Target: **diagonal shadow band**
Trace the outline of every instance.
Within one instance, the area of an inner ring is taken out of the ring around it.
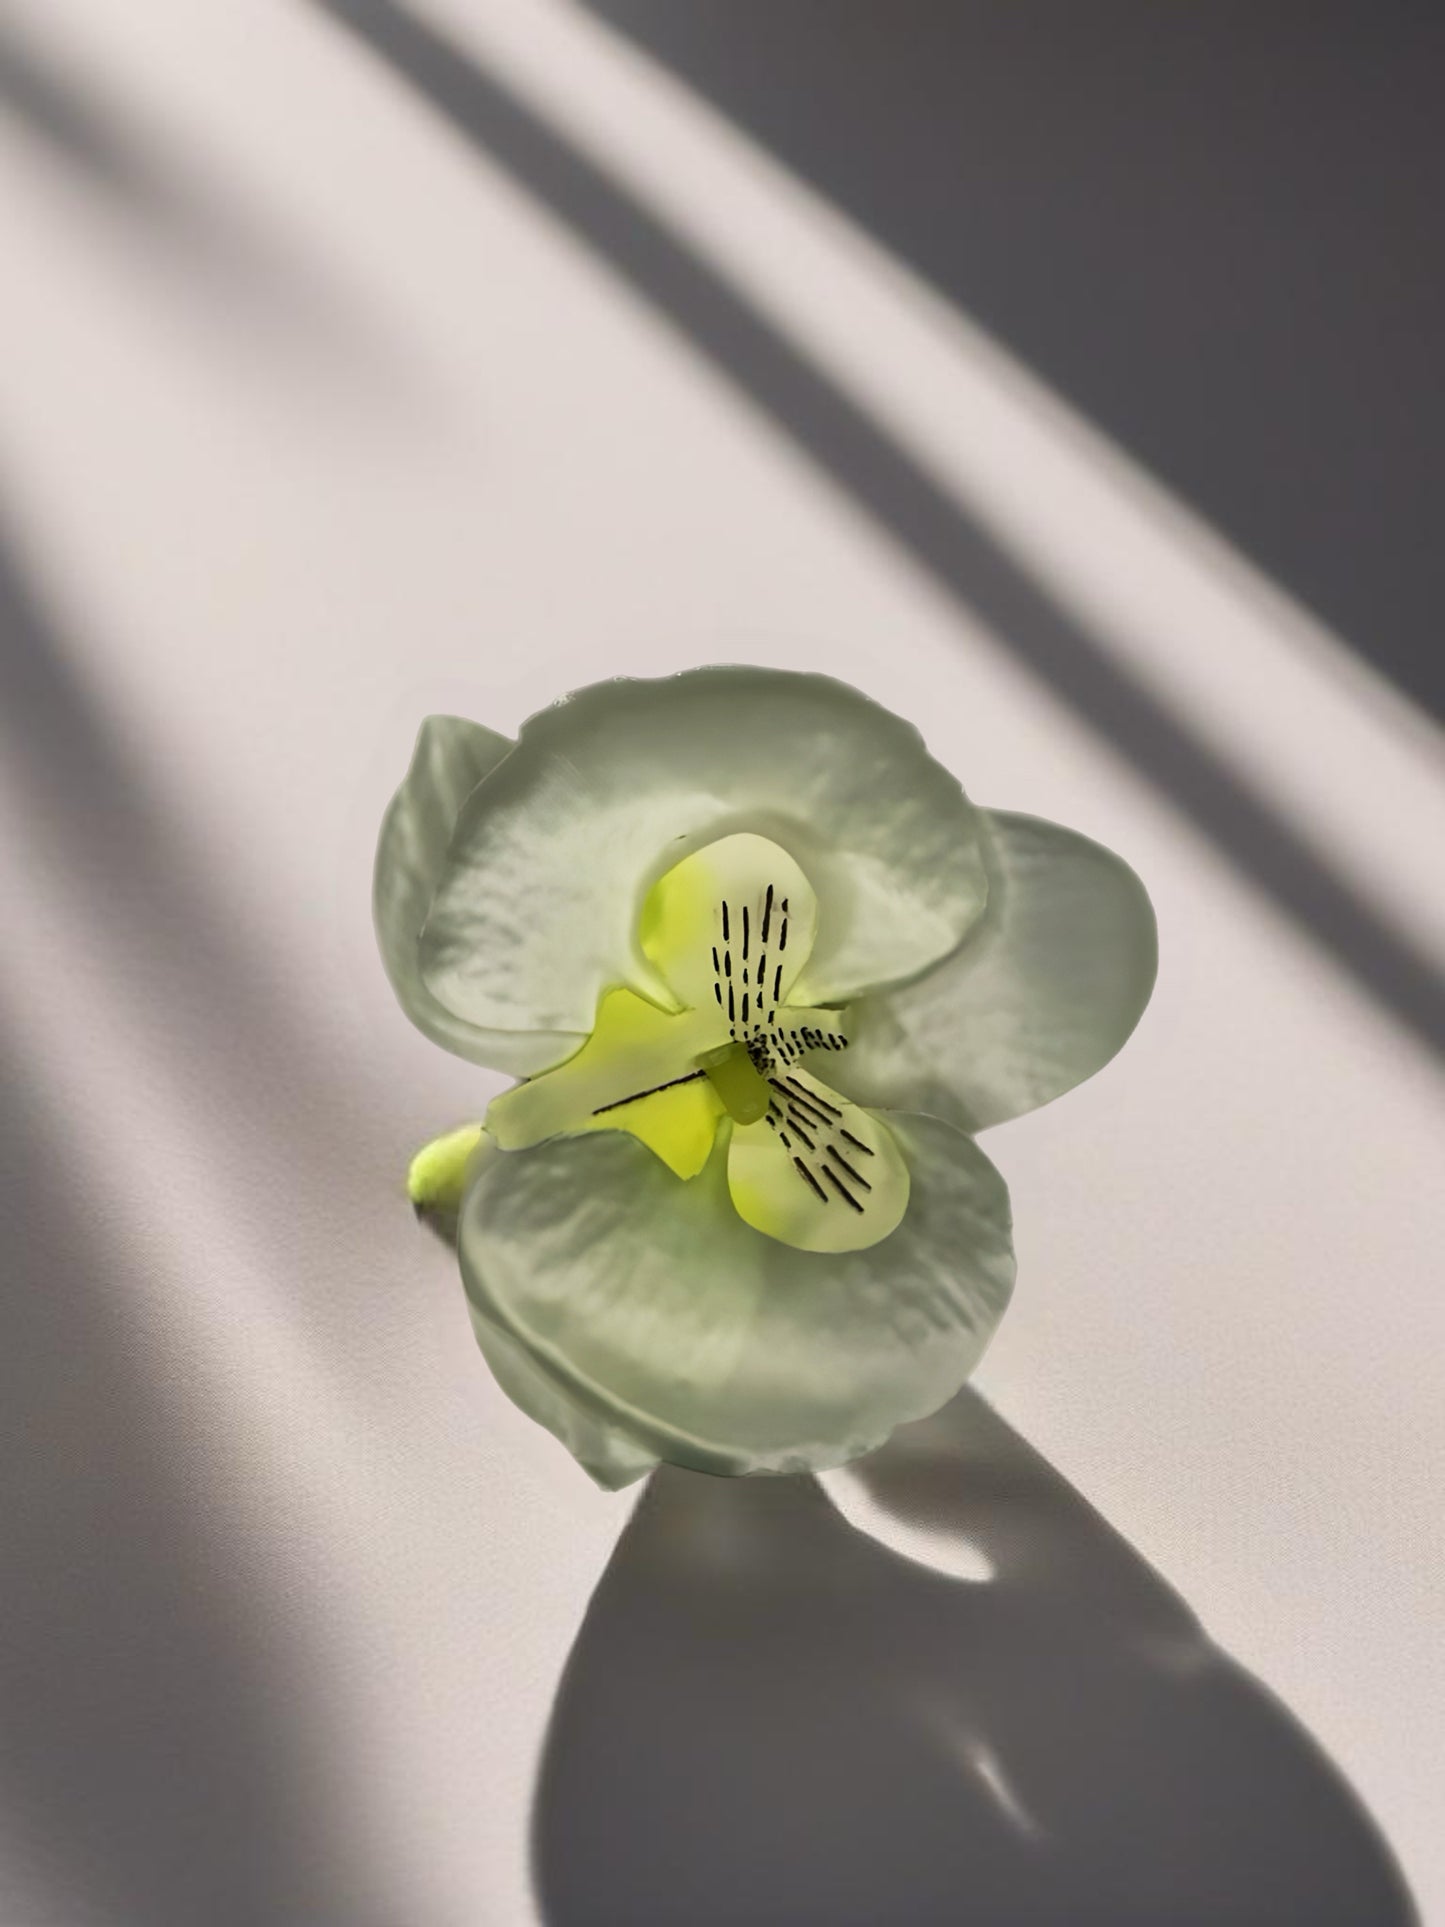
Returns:
[[[1280,1703],[1214,1645],[1158,1575],[974,1393],[967,1389],[936,1418],[905,1429],[858,1469],[878,1499],[965,1538],[992,1576],[985,1584],[955,1580],[887,1549],[846,1523],[812,1478],[715,1480],[666,1468],[653,1476],[594,1595],[562,1683],[547,1740],[534,1815],[534,1876],[548,1927],[914,1926],[977,1923],[982,1927],[1259,1927],[1407,1927],[1417,1915],[1389,1850],[1341,1776]]]
[[[235,1554],[197,1442],[176,1429],[167,1376],[133,1307],[143,1293],[147,1254],[119,1237],[77,1172],[65,1129],[0,1011],[0,1222],[5,1228],[0,1306],[0,1536],[6,1567],[0,1598],[0,1796],[7,1846],[0,1863],[0,1912],[8,1922],[40,1920],[21,1896],[32,1872],[63,1918],[130,1927],[246,1927],[293,1922],[371,1927],[395,1918],[395,1895],[362,1900],[368,1866],[330,1850],[334,1821],[306,1655],[273,1620],[269,1574],[237,1592]]]
[[[356,300],[315,261],[257,216],[187,151],[157,137],[80,77],[0,19],[0,125],[7,119],[93,200],[121,218],[132,237],[184,269],[186,290],[207,300],[209,314],[245,331],[249,348],[264,340],[300,355],[314,379],[322,366],[366,381],[368,398],[422,396],[382,322],[360,311]]]
[[[146,1007],[158,1033],[176,1049],[201,1047],[224,1099],[226,1119],[254,1119],[259,1136],[280,1149],[272,1178],[289,1228],[302,1221],[307,1190],[322,1176],[339,1196],[363,1190],[372,1171],[386,1169],[395,1153],[363,1082],[346,1073],[334,1050],[310,1033],[296,1004],[296,993],[246,940],[246,918],[209,860],[188,835],[183,814],[118,738],[111,721],[73,668],[68,638],[0,496],[0,748],[6,759],[6,791],[21,801],[28,838],[50,868],[105,911],[96,928],[109,972]],[[288,1230],[289,1260],[295,1261],[294,1233]]]
[[[1208,836],[1246,878],[1278,906],[1390,1013],[1436,1052],[1445,1053],[1445,984],[1428,955],[1378,917],[1345,878],[1190,726],[1117,666],[1096,638],[994,542],[864,408],[820,371],[682,238],[435,28],[391,0],[310,0],[355,35],[434,106],[472,146],[515,178],[673,325],[958,601],[975,613],[1011,653]]]
[[[987,330],[1332,628],[1339,641],[1445,725],[1445,655],[1438,643],[1445,563],[1434,534],[1445,395],[1438,378],[1438,342],[1445,329],[1445,258],[1436,244],[1445,173],[1436,106],[1445,82],[1445,35],[1438,9],[1361,7],[1348,0],[1316,0],[1312,7],[1157,7],[1140,0],[1100,0],[1065,10],[974,0],[794,0],[769,8],[765,37],[748,9],[720,0],[580,0],[614,40],[669,73]]]
[[[6,1568],[0,1594],[0,1800],[10,1852],[0,1870],[0,1916],[29,1920],[13,1884],[32,1865],[81,1917],[125,1927],[246,1927],[291,1921],[364,1927],[400,1917],[388,1877],[354,1837],[345,1856],[332,1852],[337,1819],[307,1622],[291,1614],[278,1576],[259,1570],[238,1594],[227,1488],[236,1465],[226,1412],[191,1434],[182,1402],[195,1368],[185,1339],[164,1340],[138,1309],[154,1299],[154,1272],[172,1261],[167,1222],[175,1173],[137,1157],[125,1085],[98,1078],[91,1099],[113,1142],[116,1171],[146,1188],[155,1229],[143,1236],[114,1223],[45,1072],[50,1013],[32,1011],[0,971],[0,1538]],[[294,1290],[291,1327],[307,1336],[312,1305],[355,1289],[359,1316],[375,1309],[365,1272],[349,1283],[335,1227],[383,1185],[396,1151],[370,1090],[304,1022],[304,1002],[253,941],[245,916],[166,789],[116,735],[112,720],[71,666],[72,639],[31,567],[25,541],[0,519],[0,795],[19,806],[7,828],[46,876],[86,906],[87,957],[53,960],[75,1028],[105,1020],[86,979],[99,966],[147,1016],[151,1079],[184,1062],[193,1130],[215,1142],[206,1185],[227,1208],[235,1244]],[[20,892],[2,908],[16,926],[31,910]]]
[[[214,249],[229,228],[225,212],[213,202],[198,205],[193,186],[159,158],[89,91],[83,91],[73,74],[64,73],[0,22],[0,108],[76,178],[124,210],[133,219],[172,235],[183,234]]]

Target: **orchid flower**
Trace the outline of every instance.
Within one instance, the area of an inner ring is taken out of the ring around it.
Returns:
[[[1032,818],[977,809],[909,725],[844,684],[819,676],[716,666],[657,681],[610,681],[583,689],[526,722],[515,743],[460,718],[430,716],[382,828],[375,875],[376,928],[387,972],[407,1016],[446,1049],[519,1078],[475,1123],[438,1139],[413,1160],[408,1187],[417,1210],[454,1232],[475,1333],[499,1384],[606,1486],[623,1485],[663,1459],[711,1473],[794,1472],[844,1464],[947,1401],[975,1366],[1006,1307],[1015,1274],[1007,1189],[972,1134],[1055,1098],[1101,1068],[1127,1039],[1150,996],[1156,960],[1154,919],[1143,886],[1124,863],[1084,837]]]

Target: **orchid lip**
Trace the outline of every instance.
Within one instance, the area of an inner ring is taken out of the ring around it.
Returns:
[[[906,1164],[882,1121],[819,1081],[812,1067],[820,1054],[846,1051],[848,1013],[795,1001],[795,988],[815,946],[821,910],[811,881],[792,854],[770,838],[745,830],[715,839],[674,864],[653,884],[639,910],[638,946],[668,1006],[623,986],[604,993],[590,1036],[572,1059],[498,1097],[488,1112],[488,1126],[502,1150],[519,1150],[558,1135],[617,1129],[637,1137],[684,1183],[698,1178],[725,1126],[728,1186],[735,1209],[754,1228],[805,1251],[861,1249],[891,1233],[907,1204]]]

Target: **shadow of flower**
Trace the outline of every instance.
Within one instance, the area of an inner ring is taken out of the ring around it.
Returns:
[[[653,1477],[596,1592],[563,1680],[545,1751],[534,1817],[535,1874],[543,1917],[554,1927],[891,1923],[1109,1923],[1409,1923],[1416,1915],[1387,1847],[1341,1777],[1283,1706],[1216,1647],[1158,1575],[972,1391],[931,1421],[907,1429],[860,1469],[871,1499],[905,1520],[967,1540],[981,1582],[948,1577],[857,1532],[812,1478],[718,1481],[665,1468]]]

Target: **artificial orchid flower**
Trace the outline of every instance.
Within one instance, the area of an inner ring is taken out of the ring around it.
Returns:
[[[475,1124],[438,1139],[414,1159],[408,1185],[418,1209],[454,1229],[476,1336],[500,1384],[604,1485],[621,1485],[663,1459],[713,1473],[794,1472],[843,1464],[947,1401],[977,1362],[1007,1304],[1014,1273],[1007,1189],[971,1134],[1050,1100],[1097,1071],[1122,1046],[1150,997],[1156,962],[1154,918],[1139,879],[1100,846],[1047,822],[975,808],[909,725],[837,680],[754,668],[705,668],[664,680],[598,683],[530,719],[514,743],[459,718],[429,717],[381,832],[374,887],[377,930],[390,981],[412,1022],[452,1051],[520,1078]]]

